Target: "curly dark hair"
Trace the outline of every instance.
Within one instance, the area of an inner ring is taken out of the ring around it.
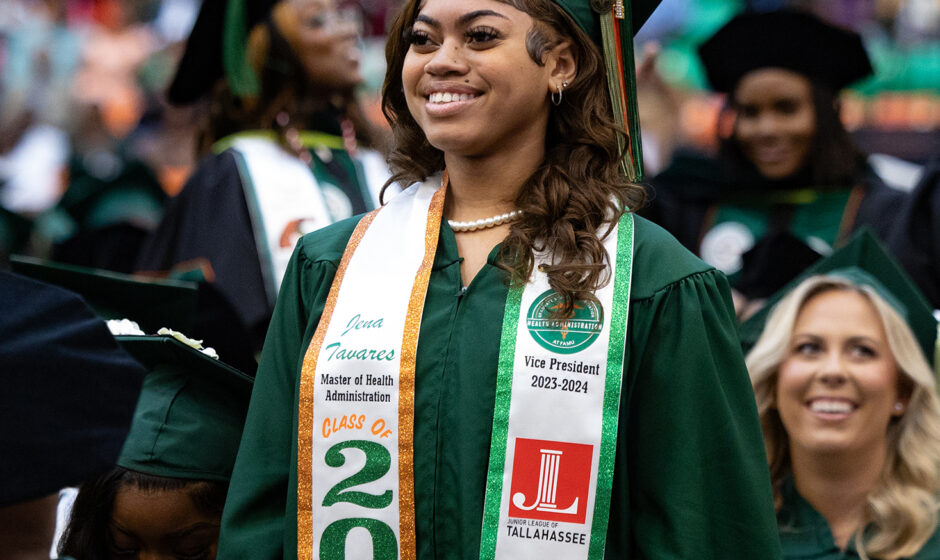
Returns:
[[[222,482],[171,478],[147,474],[115,466],[111,471],[81,484],[75,500],[68,523],[58,548],[58,553],[63,556],[69,556],[83,560],[107,560],[111,558],[109,528],[115,498],[119,489],[123,487],[132,487],[149,492],[185,490],[199,511],[209,516],[221,517],[228,486]]]
[[[256,129],[273,130],[282,145],[287,149],[286,131],[292,127],[301,130],[315,130],[340,135],[339,120],[347,117],[354,125],[358,142],[366,147],[381,148],[382,137],[369,122],[355,96],[354,90],[342,91],[329,90],[307,78],[307,73],[295,51],[298,40],[298,18],[289,1],[276,4],[269,17],[258,24],[251,30],[247,46],[247,56],[259,78],[260,91],[257,98],[242,98],[233,94],[224,78],[214,85],[198,144],[198,153],[205,154],[218,139],[241,131]],[[278,123],[277,115],[283,112],[289,115],[289,124]]]
[[[515,202],[523,217],[513,223],[500,251],[500,265],[510,272],[511,283],[524,282],[531,274],[534,264],[534,251],[548,251],[554,255],[554,264],[545,267],[551,287],[565,299],[564,315],[571,310],[575,300],[592,298],[591,293],[608,281],[605,272],[609,258],[600,239],[605,234],[604,223],[629,211],[638,210],[645,202],[645,191],[622,177],[619,167],[623,154],[618,146],[618,134],[627,135],[613,121],[602,56],[591,40],[565,12],[550,0],[499,0],[529,15],[536,21],[525,39],[528,54],[536,64],[542,65],[546,53],[563,40],[570,40],[579,71],[565,93],[562,105],[552,108],[546,138],[546,157],[526,182]],[[422,180],[444,169],[443,153],[431,145],[407,108],[401,75],[412,27],[420,7],[420,0],[409,0],[391,27],[386,48],[388,70],[383,88],[383,110],[392,127],[393,136],[389,159],[392,175],[385,187],[395,183],[405,185]]]

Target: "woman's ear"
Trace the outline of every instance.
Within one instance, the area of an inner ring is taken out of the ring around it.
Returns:
[[[557,91],[562,84],[566,84],[565,87],[573,82],[577,74],[577,61],[570,41],[561,41],[547,53],[546,67],[549,69],[549,85],[550,93]]]
[[[899,380],[898,387],[898,395],[892,411],[892,416],[899,417],[905,414],[910,404],[914,389],[914,384],[906,379],[903,378]]]

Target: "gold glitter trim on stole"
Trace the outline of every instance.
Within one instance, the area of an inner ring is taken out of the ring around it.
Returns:
[[[347,245],[331,286],[319,323],[305,355],[302,367],[299,391],[298,418],[297,513],[297,560],[313,560],[312,468],[313,398],[316,365],[320,350],[335,307],[341,285],[349,262],[369,226],[381,208],[377,208],[362,218],[353,233]]]
[[[416,351],[421,320],[429,279],[435,256],[443,214],[444,201],[449,177],[445,169],[442,179],[442,186],[433,194],[427,218],[424,258],[417,272],[407,311],[401,350],[399,385],[399,502],[400,560],[416,560],[415,494],[414,483],[414,403]]]

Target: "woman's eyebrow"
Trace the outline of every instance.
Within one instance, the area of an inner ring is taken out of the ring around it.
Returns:
[[[481,17],[492,16],[504,19],[508,19],[507,17],[493,10],[478,10],[461,15],[457,20],[457,25],[465,25],[472,21]],[[440,26],[440,22],[426,15],[420,14],[415,19],[415,21],[424,23],[432,27],[439,28]]]
[[[179,538],[203,529],[216,529],[220,527],[218,523],[200,522],[196,523],[173,533],[170,536],[174,538]]]

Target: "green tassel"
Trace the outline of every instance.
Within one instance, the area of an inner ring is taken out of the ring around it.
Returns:
[[[627,107],[629,118],[630,145],[634,170],[632,174],[628,173],[627,177],[633,182],[641,181],[643,177],[643,163],[640,122],[637,99],[637,83],[633,42],[632,10],[628,9],[624,11],[624,17],[621,21],[621,38],[624,42],[622,46],[622,57],[625,65],[624,72],[627,95]]]
[[[630,154],[625,153],[621,163],[621,169],[629,181],[634,182],[641,180],[643,175],[639,119],[637,103],[635,66],[633,54],[631,12],[619,2],[613,10],[600,14],[600,20],[603,50],[610,98],[613,111],[614,122],[628,132],[630,141]],[[627,139],[618,135],[618,146],[623,153]],[[623,99],[620,86],[621,77],[623,75],[627,99]],[[617,40],[614,26],[619,25],[621,42]],[[622,69],[618,62],[618,51],[622,57],[624,66]],[[629,122],[625,122],[624,107],[626,107],[626,115]]]
[[[246,56],[248,33],[247,29],[245,0],[229,0],[225,15],[223,38],[223,62],[230,89],[238,97],[256,97],[259,93],[260,88],[258,79],[254,71],[249,64]]]

